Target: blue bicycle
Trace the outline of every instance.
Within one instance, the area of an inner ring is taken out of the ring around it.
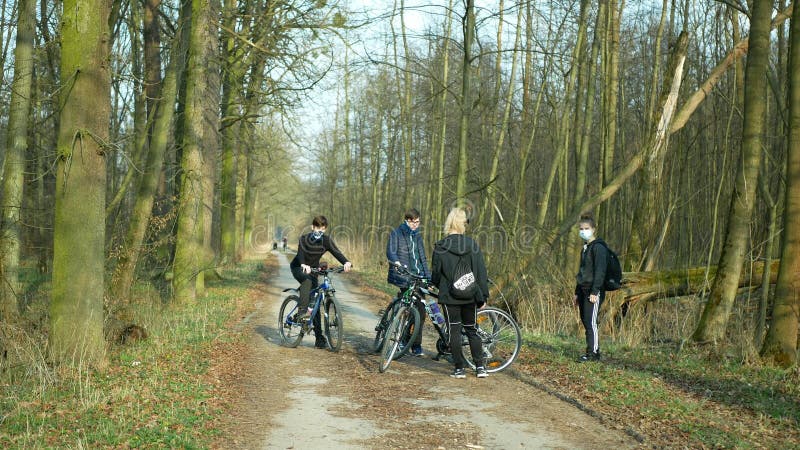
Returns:
[[[324,266],[319,268],[312,268],[312,274],[322,275],[322,280],[317,287],[311,291],[312,302],[308,305],[313,309],[305,320],[297,321],[296,316],[298,312],[299,297],[297,288],[284,289],[283,292],[292,292],[282,303],[279,314],[279,327],[281,336],[285,345],[293,348],[298,346],[305,334],[311,330],[311,324],[316,323],[321,330],[328,349],[333,352],[337,352],[341,347],[343,332],[343,322],[340,307],[334,295],[335,291],[331,283],[330,273],[340,273],[344,271],[343,267],[331,268]]]

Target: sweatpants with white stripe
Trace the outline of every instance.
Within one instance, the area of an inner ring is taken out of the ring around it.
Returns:
[[[599,310],[605,298],[605,292],[601,290],[599,301],[595,303],[589,302],[590,292],[584,289],[579,289],[578,298],[578,303],[581,321],[585,330],[586,345],[586,353],[599,353],[598,315]]]
[[[445,318],[448,323],[450,334],[450,347],[454,363],[456,369],[461,369],[465,368],[466,364],[463,354],[462,341],[462,327],[468,339],[471,355],[476,366],[481,366],[484,364],[483,357],[482,344],[480,338],[477,334],[476,317],[477,319],[477,308],[475,303],[468,303],[470,304],[456,305],[442,304]]]

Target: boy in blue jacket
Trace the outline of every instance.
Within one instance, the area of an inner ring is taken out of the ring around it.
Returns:
[[[420,214],[417,209],[411,208],[404,214],[404,222],[391,232],[387,245],[386,255],[390,264],[388,272],[387,281],[404,291],[410,284],[409,278],[396,270],[396,266],[404,266],[413,274],[430,279],[430,274],[424,249],[422,238],[419,232],[420,220]],[[423,356],[422,346],[421,348],[422,333],[419,333],[414,343],[412,343],[411,353],[416,356]],[[426,314],[423,305],[418,305],[420,313],[420,327],[424,322]]]

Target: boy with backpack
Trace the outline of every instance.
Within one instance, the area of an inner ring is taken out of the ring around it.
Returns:
[[[476,375],[479,379],[489,376],[484,366],[482,346],[476,327],[477,309],[483,306],[489,298],[488,277],[483,256],[476,242],[464,234],[468,222],[465,210],[458,208],[453,208],[445,220],[445,238],[436,243],[432,260],[431,280],[439,289],[439,302],[443,307],[443,312],[449,327],[450,348],[455,366],[451,378],[466,378],[465,363],[462,351],[461,333],[462,327],[468,339],[472,357],[476,367]]]
[[[580,267],[576,277],[576,284],[574,300],[579,309],[581,321],[585,330],[586,346],[586,353],[579,358],[579,362],[596,361],[601,359],[597,320],[599,310],[603,302],[606,290],[617,290],[620,286],[621,270],[617,256],[610,250],[605,242],[595,236],[596,226],[594,219],[588,215],[582,215],[579,224],[579,234],[585,243],[581,252]]]

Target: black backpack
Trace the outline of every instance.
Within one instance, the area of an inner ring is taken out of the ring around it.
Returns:
[[[607,260],[604,284],[604,291],[614,291],[620,289],[621,285],[622,271],[621,264],[617,254],[611,249],[608,246],[604,241],[599,241],[606,248],[607,254]]]
[[[477,281],[472,270],[471,259],[471,254],[460,255],[453,272],[449,289],[449,293],[452,298],[466,300],[473,299],[478,291]]]

